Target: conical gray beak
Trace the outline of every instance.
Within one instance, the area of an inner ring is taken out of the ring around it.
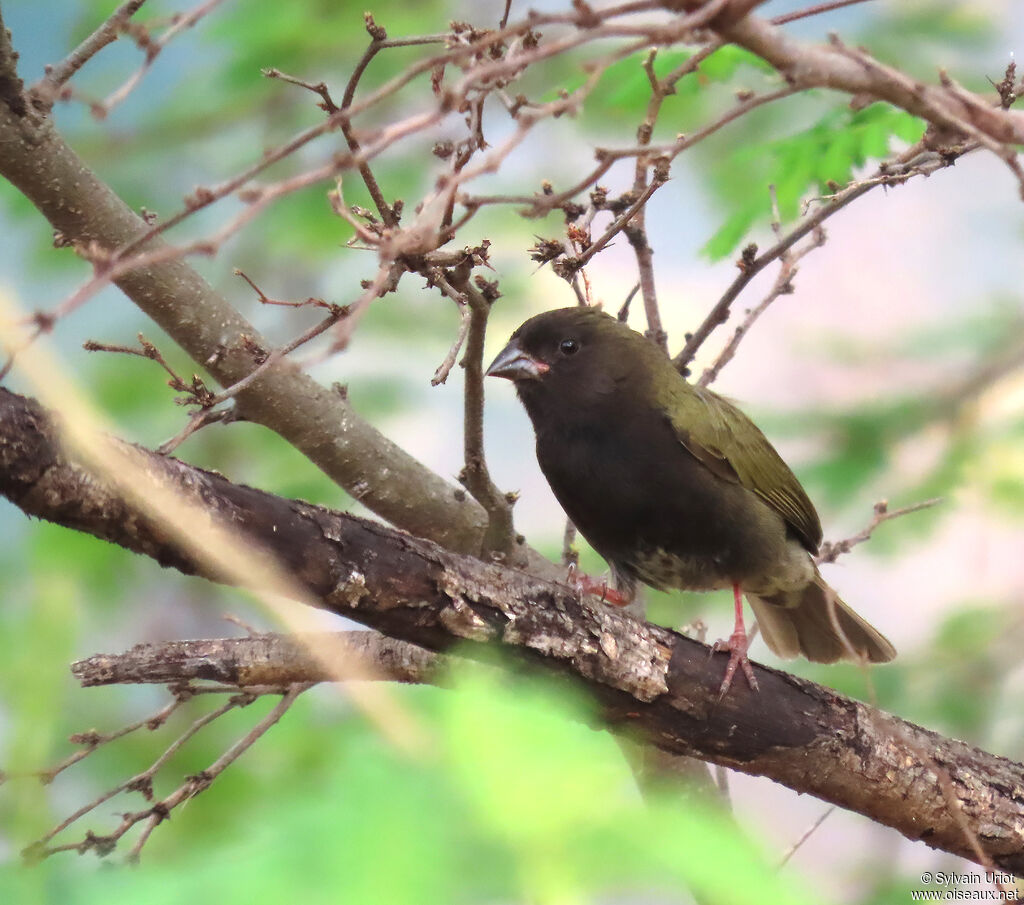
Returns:
[[[518,341],[514,339],[503,349],[487,369],[485,376],[494,376],[503,377],[513,381],[537,379],[547,372],[550,366],[544,362],[530,356],[519,347]]]

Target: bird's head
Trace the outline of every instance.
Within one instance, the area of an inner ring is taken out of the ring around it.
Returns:
[[[663,353],[642,336],[609,315],[594,308],[579,306],[549,311],[530,318],[518,328],[487,370],[486,375],[507,378],[515,384],[519,395],[533,416],[539,408],[590,405],[610,400],[617,393],[637,389],[637,381],[631,376],[650,369],[646,365],[653,355],[664,359]]]

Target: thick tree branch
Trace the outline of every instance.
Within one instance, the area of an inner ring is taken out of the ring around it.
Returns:
[[[239,414],[280,434],[350,493],[383,518],[454,549],[478,551],[487,521],[480,506],[401,449],[359,416],[341,395],[320,385],[286,359],[276,363],[236,397]],[[148,232],[150,227],[84,164],[44,117],[19,117],[9,103],[0,105],[0,173],[23,192],[67,242],[114,251]],[[254,350],[271,348],[258,331],[187,263],[176,259],[137,268],[116,279],[117,286],[225,388],[238,383],[260,364]],[[152,239],[143,247],[147,252],[165,247],[160,239]]]
[[[756,54],[772,65],[796,88],[829,88],[861,98],[886,101],[937,126],[971,138],[981,137],[997,146],[1024,144],[1024,113],[992,106],[979,96],[958,89],[945,80],[939,85],[923,84],[873,59],[862,51],[849,49],[835,41],[830,45],[819,45],[793,38],[781,26],[747,13],[757,4],[746,0],[735,0],[709,25],[724,39]],[[664,0],[665,8],[690,12],[702,6],[704,0]]]
[[[962,818],[995,866],[1024,876],[1024,767],[924,729],[812,683],[757,665],[760,695],[738,684],[721,703],[716,699],[725,657],[709,658],[708,647],[662,627],[640,623],[597,602],[581,601],[569,587],[457,553],[375,523],[263,493],[165,457],[149,456],[152,478],[173,486],[273,554],[328,609],[415,644],[440,652],[460,643],[465,654],[494,645],[558,674],[584,683],[600,703],[605,724],[672,753],[689,755],[769,778],[867,816],[933,846],[972,860],[977,858]],[[174,546],[144,514],[133,510],[100,480],[60,454],[50,418],[35,402],[0,389],[0,491],[28,514],[86,531],[191,574],[202,568]],[[946,773],[960,807],[952,809],[935,770]]]

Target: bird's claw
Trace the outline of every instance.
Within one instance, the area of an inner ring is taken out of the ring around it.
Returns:
[[[750,688],[755,692],[759,691],[759,686],[747,654],[749,642],[745,631],[734,631],[727,640],[717,640],[712,647],[712,652],[716,652],[728,650],[730,654],[719,693],[718,700],[722,700],[728,691],[738,668],[742,669],[744,675]]]
[[[631,598],[619,591],[609,586],[606,580],[597,580],[579,571],[575,564],[570,564],[568,574],[568,581],[580,596],[591,594],[598,596],[603,602],[619,607],[626,607],[632,602]]]

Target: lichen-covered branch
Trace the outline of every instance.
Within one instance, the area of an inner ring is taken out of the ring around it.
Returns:
[[[265,633],[248,637],[144,643],[118,654],[96,654],[73,663],[70,670],[84,687],[114,684],[173,684],[196,681],[210,681],[247,688],[254,686],[284,688],[288,685],[337,681],[338,676],[324,667],[325,654],[373,663],[376,671],[366,678],[407,683],[438,683],[439,655],[407,642],[391,638],[374,631],[349,631],[318,635],[312,640],[304,640],[302,636]]]
[[[235,485],[225,478],[152,453],[151,474],[203,505],[212,518],[225,520],[276,557],[324,607],[393,636],[439,652],[458,644],[463,654],[494,646],[551,672],[583,683],[599,702],[606,725],[673,754],[685,754],[765,777],[860,813],[931,846],[976,860],[975,839],[995,866],[1024,876],[1024,766],[923,729],[812,683],[756,664],[759,695],[739,684],[720,702],[717,697],[725,656],[709,659],[708,647],[662,627],[639,622],[596,601],[582,600],[567,586],[448,550],[373,522]],[[29,514],[91,533],[191,574],[204,571],[98,477],[61,455],[49,415],[35,402],[0,389],[0,492]],[[959,808],[953,808],[943,788],[947,777]]]

